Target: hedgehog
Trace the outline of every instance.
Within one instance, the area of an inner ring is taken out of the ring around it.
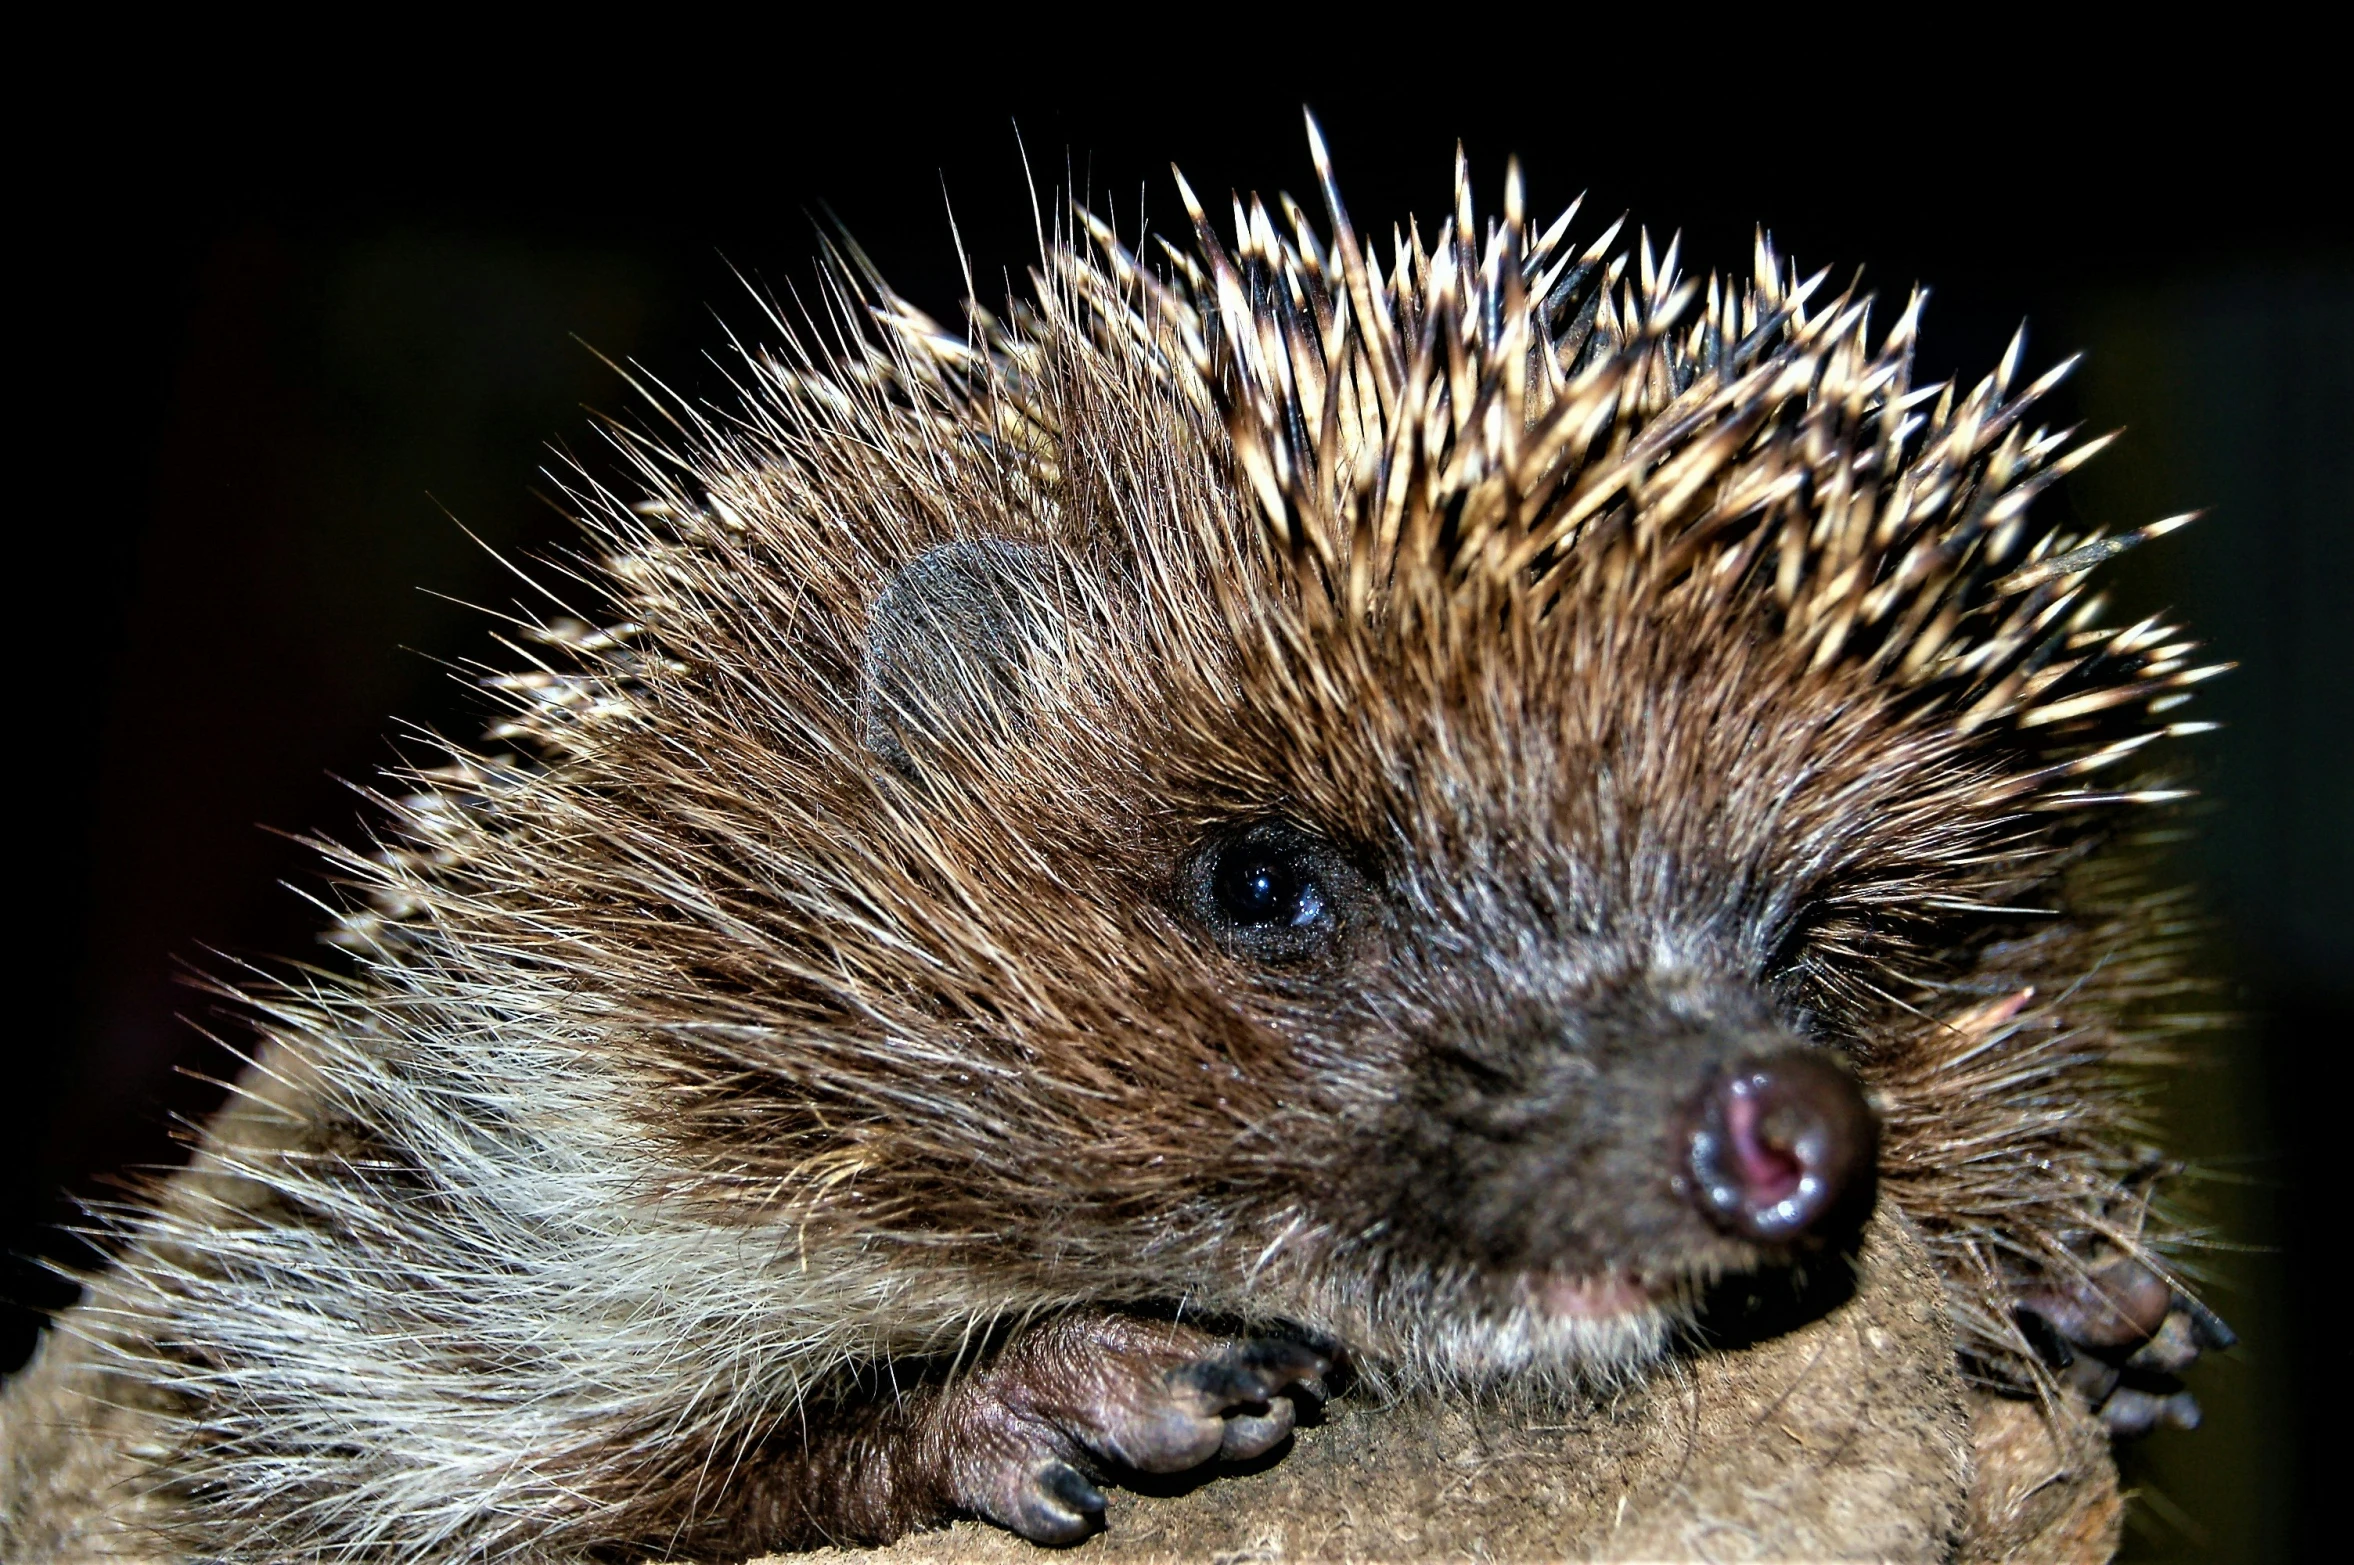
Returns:
[[[2157,761],[2192,687],[2219,672],[2174,625],[2107,622],[2089,573],[2188,517],[2112,533],[2038,521],[2034,500],[2108,442],[2031,422],[2068,363],[2022,384],[2023,339],[1977,384],[1913,384],[1920,290],[1879,330],[1871,295],[1799,272],[1760,232],[1748,278],[1685,276],[1678,243],[1529,222],[1517,165],[1483,224],[1460,150],[1450,219],[1376,243],[1352,224],[1311,121],[1324,215],[1239,197],[1223,238],[1180,175],[1192,245],[1131,243],[1081,205],[1051,227],[1029,296],[949,331],[839,245],[819,305],[740,357],[723,407],[643,386],[650,415],[606,424],[613,462],[561,479],[587,540],[506,623],[487,740],[434,741],[378,789],[373,841],[326,843],[347,970],[253,971],[219,985],[253,1033],[232,1098],[186,1170],[101,1217],[119,1252],[12,1390],[11,1558],[83,1557],[113,1533],[204,1559],[549,1561],[881,1541],[961,1515],[1061,1544],[1100,1525],[1106,1480],[1277,1453],[1302,1408],[1342,1387],[1592,1397],[1706,1346],[1710,1300],[1838,1268],[1874,1209],[1900,1215],[1939,1265],[1964,1369],[1983,1385],[2094,1409],[2118,1433],[2197,1420],[2176,1375],[2231,1334],[2181,1283],[2142,1086],[2179,1026],[2190,911],[2146,882],[2140,845],[2184,789]],[[62,1446],[24,1455],[67,1380],[91,1410]]]

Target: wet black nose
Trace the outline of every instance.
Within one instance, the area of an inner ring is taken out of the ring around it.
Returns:
[[[1790,1241],[1866,1209],[1875,1173],[1877,1123],[1855,1082],[1829,1059],[1795,1052],[1745,1059],[1717,1077],[1694,1106],[1683,1141],[1683,1185],[1704,1214],[1726,1231],[1760,1241]]]

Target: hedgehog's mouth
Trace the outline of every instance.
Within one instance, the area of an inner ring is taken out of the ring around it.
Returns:
[[[1545,1274],[1525,1278],[1520,1288],[1530,1305],[1540,1314],[1557,1319],[1580,1321],[1605,1321],[1647,1314],[1655,1307],[1650,1293],[1631,1277],[1621,1274],[1577,1276]]]
[[[1487,1295],[1489,1302],[1446,1319],[1418,1345],[1440,1377],[1462,1381],[1532,1372],[1545,1376],[1610,1381],[1657,1359],[1667,1349],[1673,1329],[1671,1314],[1642,1282],[1623,1272],[1582,1275],[1534,1270],[1512,1278],[1495,1278],[1501,1287]]]

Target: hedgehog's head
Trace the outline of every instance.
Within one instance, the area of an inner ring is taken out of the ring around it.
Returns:
[[[630,612],[663,655],[634,651],[605,738],[549,733],[623,887],[654,886],[602,936],[622,1035],[660,1040],[662,1125],[734,1206],[894,1275],[895,1305],[937,1299],[939,1325],[1076,1298],[1150,1300],[1303,1322],[1441,1373],[1617,1361],[1657,1346],[1673,1308],[1706,1279],[1776,1267],[1842,1241],[1907,1156],[1865,1091],[1897,1097],[1924,1017],[2021,974],[1984,959],[2123,802],[2078,781],[2138,750],[2188,670],[2160,633],[2099,631],[2079,598],[2083,570],[2119,545],[2026,530],[2026,501],[2087,449],[2024,427],[2015,356],[1967,397],[1908,385],[1913,310],[1875,342],[1861,300],[1824,307],[1761,246],[1755,282],[1698,293],[1642,248],[1639,288],[1601,241],[1579,257],[1509,217],[1478,244],[1467,202],[1442,243],[1373,268],[1330,190],[1334,235],[1281,240],[1254,204],[1232,258],[1206,230],[1191,280],[1154,282],[1113,242],[1059,255],[1036,310],[966,346],[885,300],[886,341],[846,369],[767,366],[774,394],[686,480],[650,461],[663,527],[609,511]],[[2012,1123],[1986,1143],[1996,1162],[2077,1155]]]
[[[861,669],[861,730],[890,794],[961,889],[954,920],[999,948],[1035,1009],[1011,1014],[976,981],[972,997],[1028,1104],[996,1125],[1042,1162],[1025,1256],[1069,1248],[1107,1280],[1148,1256],[1152,1286],[1256,1311],[1276,1306],[1361,1343],[1438,1355],[1455,1371],[1639,1351],[1698,1278],[1759,1268],[1849,1237],[1872,1201],[1876,1123],[1849,1064],[1840,946],[1864,936],[1853,910],[1919,878],[1917,800],[1945,783],[1945,759],[1849,672],[1811,673],[1751,616],[1690,590],[1649,594],[1605,615],[1565,597],[1520,625],[1506,605],[1450,594],[1440,636],[1406,635],[1395,621],[1308,623],[1271,575],[1248,616],[1140,590],[1134,560],[970,539],[922,552],[873,596]],[[1013,1152],[1001,1142],[957,1193],[928,1200],[995,1200]],[[1040,1108],[1065,1120],[1060,1132],[1015,1127]]]

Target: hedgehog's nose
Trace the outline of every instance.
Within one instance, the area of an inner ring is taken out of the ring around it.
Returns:
[[[1811,1053],[1793,1052],[1744,1059],[1719,1076],[1694,1105],[1683,1141],[1684,1172],[1677,1180],[1711,1221],[1731,1233],[1762,1241],[1789,1241],[1824,1228],[1834,1216],[1860,1213],[1869,1202],[1875,1172],[1877,1123],[1854,1081],[1831,1061]]]

